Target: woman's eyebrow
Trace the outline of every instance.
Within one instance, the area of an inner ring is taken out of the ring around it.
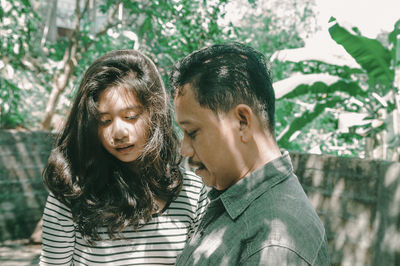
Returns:
[[[132,106],[128,106],[124,108],[119,109],[118,112],[131,111],[135,111],[139,113],[143,111],[143,107],[138,105],[130,105]],[[103,112],[102,113],[100,110],[99,115],[105,115],[111,113],[107,111]]]
[[[121,111],[130,111],[132,110],[137,112],[141,112],[143,111],[143,107],[139,105],[134,105],[130,106],[127,106],[127,107],[120,110]]]

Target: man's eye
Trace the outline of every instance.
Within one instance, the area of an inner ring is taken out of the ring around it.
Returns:
[[[195,131],[188,132],[187,134],[189,138],[194,139],[196,136],[198,130],[193,130]]]

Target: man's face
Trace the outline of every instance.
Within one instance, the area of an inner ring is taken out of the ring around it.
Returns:
[[[175,118],[184,133],[184,137],[181,148],[182,155],[189,157],[189,162],[192,167],[196,168],[195,173],[202,177],[204,182],[207,186],[211,186],[219,190],[223,190],[229,187],[235,183],[241,178],[243,170],[240,163],[242,155],[239,151],[240,139],[238,132],[240,125],[231,111],[225,114],[216,114],[210,109],[201,107],[196,99],[190,84],[186,84],[183,88],[183,95],[176,96],[174,100],[175,108]]]

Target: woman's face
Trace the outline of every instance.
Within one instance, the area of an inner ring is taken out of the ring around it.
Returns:
[[[148,114],[143,108],[141,104],[135,95],[124,88],[116,87],[109,87],[100,94],[98,102],[98,107],[100,114],[100,118],[98,130],[99,137],[102,144],[107,151],[119,160],[123,162],[133,162],[142,154],[147,141],[148,129]]]

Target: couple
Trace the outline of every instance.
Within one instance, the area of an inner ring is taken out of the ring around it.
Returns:
[[[151,60],[138,51],[124,50],[111,52],[96,60],[85,73],[67,121],[50,156],[43,177],[50,194],[43,215],[42,265],[92,265],[96,264],[123,265],[234,265],[330,265],[325,232],[322,224],[293,172],[288,152],[279,149],[274,136],[274,111],[275,99],[269,72],[263,55],[250,47],[239,43],[229,43],[207,47],[194,52],[177,63],[171,73],[170,80],[176,120],[184,134],[180,147],[174,130],[169,98],[157,69]],[[196,175],[180,167],[181,155],[189,157],[189,163],[195,170]],[[202,183],[212,188],[208,194]]]

